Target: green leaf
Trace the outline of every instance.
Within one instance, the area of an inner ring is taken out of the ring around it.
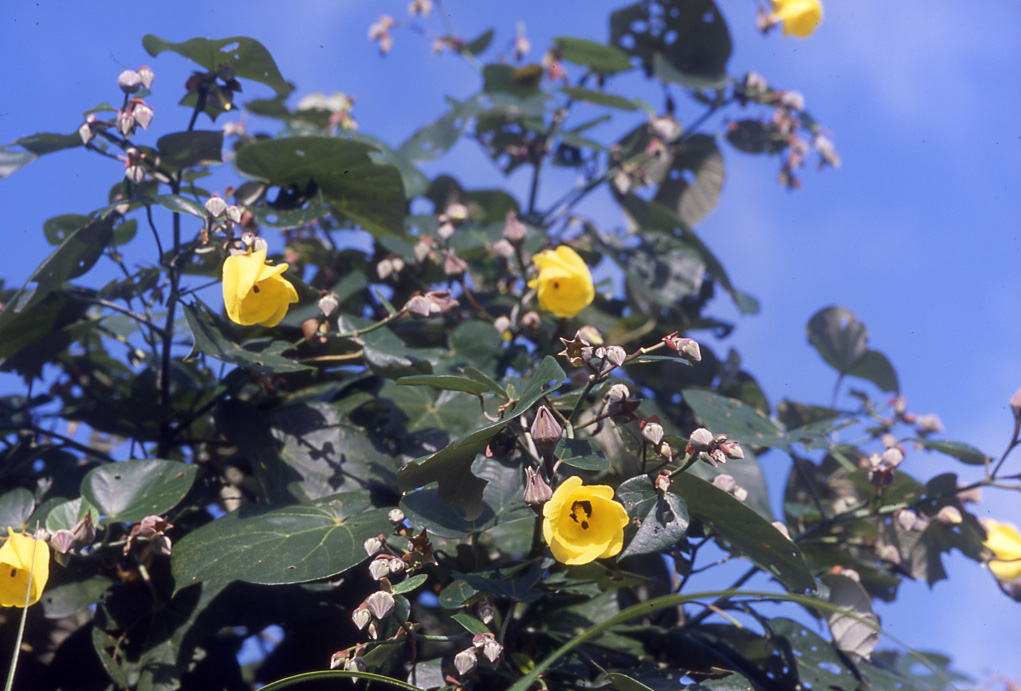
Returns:
[[[0,179],[10,175],[42,155],[83,145],[80,135],[76,132],[66,135],[51,133],[39,133],[27,137],[23,137],[5,146],[0,149]]]
[[[779,425],[755,408],[739,400],[720,395],[708,390],[690,388],[682,390],[681,394],[685,403],[690,406],[706,428],[715,434],[724,433],[732,440],[744,443],[763,445],[778,448],[786,448],[788,444],[784,431]]]
[[[639,57],[648,71],[653,71],[658,77],[697,89],[710,89],[722,87],[727,81],[727,63],[732,51],[732,42],[726,22],[713,0],[643,0],[613,12],[610,17],[611,42],[628,53]]]
[[[374,509],[364,492],[348,492],[306,503],[272,509],[262,506],[246,505],[187,534],[175,546],[171,566],[177,590],[202,581],[223,578],[271,585],[306,582],[335,576],[367,559],[363,544],[367,538],[392,531],[387,509]]]
[[[660,184],[653,201],[674,210],[682,221],[689,226],[695,226],[714,209],[719,200],[725,177],[725,169],[722,155],[713,137],[702,134],[696,134],[679,145],[666,178]]]
[[[463,613],[455,613],[451,618],[463,627],[465,630],[474,635],[480,635],[490,633],[489,628],[482,622],[473,616]]]
[[[845,612],[828,612],[827,621],[835,645],[842,651],[868,659],[880,639],[878,616],[874,614],[869,595],[858,581],[844,575],[836,574],[826,574],[821,580],[829,589],[828,599],[830,603],[847,611]]]
[[[769,621],[769,628],[772,633],[785,639],[794,652],[790,659],[796,664],[797,677],[802,687],[815,689],[856,689],[861,688],[858,680],[831,644],[803,624],[784,618],[774,618]]]
[[[0,529],[5,531],[9,528],[21,529],[25,527],[25,523],[32,514],[35,507],[34,497],[30,491],[24,488],[18,487],[0,495]]]
[[[450,111],[437,120],[421,128],[398,148],[396,154],[414,162],[433,160],[444,154],[458,142],[471,119],[479,109],[478,101],[474,99],[459,102],[448,97]]]
[[[558,443],[554,451],[554,456],[566,465],[589,471],[600,471],[609,468],[609,462],[599,447],[589,439],[579,438],[562,438]]]
[[[477,55],[483,52],[491,43],[494,33],[493,29],[488,29],[476,38],[464,45],[462,50],[472,55]]]
[[[896,372],[886,356],[876,350],[867,350],[862,360],[846,374],[858,377],[872,382],[882,390],[888,392],[899,393],[899,384]]]
[[[401,594],[410,592],[416,589],[426,582],[429,578],[428,574],[418,574],[407,579],[391,587],[393,593]]]
[[[396,383],[399,386],[428,386],[442,390],[458,391],[476,395],[480,395],[490,391],[490,387],[486,384],[469,378],[452,375],[411,375],[399,378]]]
[[[193,305],[183,304],[183,310],[194,340],[192,357],[197,353],[202,353],[227,363],[240,366],[251,372],[259,374],[270,373],[282,373],[314,370],[311,366],[301,364],[281,355],[280,352],[291,346],[286,343],[281,343],[275,347],[268,347],[262,352],[245,349],[239,343],[239,338],[231,325],[214,313],[197,299]]]
[[[184,196],[171,194],[163,194],[150,197],[151,201],[156,203],[175,213],[184,213],[204,220],[208,214],[202,205]],[[143,199],[143,201],[149,201],[149,199]]]
[[[102,219],[96,219],[69,233],[59,247],[51,253],[33,273],[27,282],[38,282],[37,294],[41,291],[46,292],[54,290],[66,281],[79,277],[87,272],[98,261],[113,235],[113,215]]]
[[[61,529],[71,529],[91,511],[93,522],[98,522],[99,516],[98,510],[82,497],[57,504],[46,514],[45,526],[51,533]]]
[[[612,672],[605,675],[606,680],[609,681],[615,691],[654,691],[651,687],[626,675],[621,673]]]
[[[634,69],[627,53],[617,47],[585,39],[561,36],[553,39],[555,47],[560,53],[561,58],[570,62],[588,67],[592,72],[607,75]]]
[[[187,495],[197,475],[197,467],[191,464],[155,459],[137,459],[101,465],[88,471],[81,484],[82,497],[96,508],[106,521],[113,522],[135,523],[150,515],[161,515],[173,508]]]
[[[815,581],[796,545],[787,538],[768,521],[729,494],[706,481],[684,472],[673,479],[671,490],[681,495],[687,504],[688,513],[709,524],[730,549],[748,558],[761,568],[774,576],[791,592],[800,593],[816,590]]]
[[[912,442],[924,448],[948,455],[968,465],[983,465],[991,461],[991,457],[987,456],[978,449],[966,443],[957,441],[943,441],[924,438],[910,438],[902,441],[906,442]]]
[[[323,199],[339,212],[373,234],[403,234],[405,195],[400,171],[393,166],[376,164],[369,155],[376,150],[370,145],[352,140],[329,137],[290,137],[259,141],[247,144],[236,154],[235,165],[243,175],[286,188],[292,187],[308,191],[313,185],[321,192]]]
[[[640,107],[634,103],[634,101],[617,95],[581,87],[562,87],[561,91],[573,100],[585,102],[627,111],[637,110]]]
[[[486,483],[470,473],[471,465],[476,455],[482,452],[497,433],[533,406],[539,399],[558,388],[566,381],[566,375],[553,356],[546,356],[533,375],[520,398],[514,406],[512,412],[502,419],[483,426],[453,441],[438,452],[411,462],[397,473],[398,489],[404,492],[438,482],[438,498],[464,511],[466,520],[475,520],[482,514],[484,507],[482,496]]]
[[[837,306],[830,306],[819,311],[811,317],[806,328],[809,342],[819,353],[825,361],[842,375],[849,374],[864,361],[868,350],[867,346],[868,334],[867,328],[847,309]]]
[[[502,462],[492,458],[481,458],[473,467],[473,476],[486,483],[482,493],[483,508],[479,515],[470,520],[465,518],[449,503],[438,496],[438,491],[434,486],[408,493],[402,499],[400,505],[410,523],[419,528],[425,528],[430,534],[452,539],[461,538],[474,533],[486,532],[499,525],[535,517],[534,513],[524,503],[522,498],[524,488],[520,466]]]
[[[769,128],[763,121],[746,119],[730,123],[727,129],[726,137],[729,143],[742,152],[751,154],[776,153],[783,150],[787,145],[783,136],[778,130]]]
[[[286,97],[295,87],[284,80],[268,50],[256,40],[245,37],[234,37],[216,40],[204,38],[196,38],[180,43],[167,41],[149,33],[142,40],[143,48],[154,57],[165,51],[172,51],[198,64],[209,72],[215,72],[220,65],[228,64],[233,68],[237,78],[255,81],[270,86],[279,96]]]
[[[68,238],[70,234],[89,223],[91,217],[81,214],[66,214],[51,218],[44,222],[43,227],[44,234],[48,242],[52,245],[59,245]]]
[[[681,539],[686,533],[689,523],[688,511],[684,499],[672,493],[657,497],[654,504],[642,518],[640,527],[623,552],[618,556],[618,560],[637,555],[654,553],[667,549]]]
[[[684,298],[698,293],[702,283],[706,267],[699,252],[682,239],[660,234],[645,234],[639,237],[639,244],[616,242],[609,243],[617,250],[618,263],[625,272],[629,289],[640,296],[642,300],[662,307],[670,307]]]
[[[111,587],[113,583],[109,578],[101,576],[94,576],[46,588],[40,601],[45,616],[49,619],[60,619],[74,614],[99,601]]]
[[[156,145],[161,157],[161,165],[173,170],[178,170],[207,162],[222,162],[222,152],[224,135],[222,130],[212,131],[191,130],[180,132],[170,133],[159,138]]]
[[[508,94],[519,100],[524,100],[540,94],[539,84],[543,73],[542,67],[536,64],[532,64],[516,69],[510,65],[504,64],[491,63],[483,66],[484,92],[491,95]]]

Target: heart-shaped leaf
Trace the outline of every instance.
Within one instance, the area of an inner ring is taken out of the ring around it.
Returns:
[[[82,497],[96,508],[106,521],[131,523],[139,521],[147,516],[164,514],[178,504],[190,490],[197,473],[197,466],[180,462],[154,459],[136,459],[106,464],[92,469],[83,479],[81,487]]]

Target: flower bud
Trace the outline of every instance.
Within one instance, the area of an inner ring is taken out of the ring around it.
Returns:
[[[142,87],[143,83],[142,77],[135,71],[131,70],[125,70],[118,76],[118,86],[124,93],[129,94],[136,93]]]
[[[531,506],[540,506],[544,504],[552,498],[552,490],[535,468],[527,465],[525,469],[526,477],[526,482],[523,494],[523,501]]]
[[[527,235],[527,228],[517,217],[513,211],[509,211],[506,216],[505,226],[503,232],[503,238],[513,245],[520,245],[525,239]]]
[[[577,331],[576,337],[581,339],[590,345],[597,346],[602,345],[604,341],[603,336],[596,327],[587,324]]]
[[[225,210],[226,218],[234,224],[240,224],[242,219],[242,210],[236,205],[229,205]],[[255,242],[264,242],[266,241],[258,237]],[[260,249],[257,245],[256,247],[256,252]]]
[[[367,670],[367,665],[365,659],[359,655],[348,658],[344,663],[343,669],[346,671],[354,671],[363,672]]]
[[[345,649],[334,653],[331,657],[330,662],[330,669],[337,669],[343,667],[348,659],[350,652]]]
[[[60,554],[65,554],[75,547],[75,540],[73,532],[67,529],[61,529],[54,532],[51,537],[50,543],[56,552]]]
[[[92,519],[92,512],[90,509],[83,518],[76,523],[72,530],[75,539],[76,547],[81,548],[90,545],[95,541],[97,532],[96,527]]]
[[[455,225],[449,221],[445,221],[438,226],[436,233],[442,240],[449,240],[455,232]]]
[[[563,434],[563,429],[551,411],[544,406],[540,406],[536,413],[530,432],[533,441],[540,452],[545,457],[550,456]]]
[[[496,663],[503,651],[503,647],[495,638],[494,634],[490,633],[484,633],[473,637],[473,645],[477,650],[481,650],[484,657],[492,664]]]
[[[339,306],[337,296],[331,293],[327,293],[322,295],[318,303],[319,310],[323,316],[328,318]]]
[[[491,246],[494,254],[504,259],[509,259],[514,256],[515,251],[513,245],[505,239],[500,239]]]
[[[388,616],[393,610],[395,606],[395,601],[394,597],[391,593],[384,591],[377,591],[368,596],[364,603],[373,616],[377,619],[381,620]]]
[[[153,119],[154,111],[150,106],[140,99],[132,99],[132,115],[138,125],[144,129],[148,129],[149,125]]]
[[[141,81],[142,85],[147,89],[151,88],[151,86],[154,80],[154,74],[150,66],[144,65],[136,69],[136,73]]]
[[[658,417],[654,416],[641,423],[641,433],[643,438],[654,446],[658,446],[662,440],[665,433],[664,429],[660,423]]]
[[[877,550],[877,556],[884,561],[897,565],[901,563],[900,553],[896,546],[889,544],[885,544]]]
[[[124,109],[117,112],[116,127],[124,137],[129,137],[133,135],[135,131],[135,120],[130,109]]]
[[[225,214],[227,206],[226,201],[217,194],[212,195],[204,205],[207,212],[214,218],[218,218]]]
[[[540,323],[541,319],[538,313],[532,310],[527,312],[520,318],[519,323],[521,327],[528,331],[533,332],[537,330]]]
[[[613,365],[615,367],[620,367],[624,362],[627,357],[627,353],[624,348],[617,346],[610,346],[606,348],[604,357],[606,361]]]
[[[744,487],[736,486],[733,491],[732,494],[738,501],[742,502],[746,501],[748,495],[748,491]]]
[[[892,447],[887,449],[882,453],[881,457],[883,464],[891,468],[897,468],[903,460],[903,453],[898,447]]]
[[[744,455],[743,450],[738,441],[727,441],[719,445],[719,449],[730,459],[743,459]]]
[[[467,219],[468,215],[468,209],[464,204],[458,203],[453,203],[447,207],[443,215],[448,220],[454,223],[460,223]]]
[[[456,255],[453,251],[448,250],[444,252],[445,257],[444,264],[444,272],[447,276],[454,277],[463,276],[468,268],[467,262]]]
[[[405,520],[405,514],[400,508],[396,508],[391,510],[388,514],[388,519],[391,523],[398,524]]]
[[[90,115],[88,119],[79,128],[78,133],[84,145],[88,145],[95,136],[94,125],[95,119],[95,115]]]
[[[712,434],[708,429],[703,428],[699,428],[690,433],[688,446],[695,451],[702,451],[707,450],[711,447],[714,438]]]
[[[957,507],[950,505],[946,505],[940,509],[936,516],[936,520],[945,525],[955,525],[963,522],[963,518],[961,512]]]
[[[454,658],[454,665],[459,675],[464,676],[475,669],[477,665],[477,656],[474,647],[470,647],[456,654]]]
[[[914,511],[904,509],[896,513],[896,519],[901,528],[906,531],[910,531],[917,530],[919,524],[923,522]]]
[[[389,555],[377,555],[369,564],[368,568],[371,576],[374,580],[378,581],[390,574],[390,559]]]
[[[654,482],[655,489],[662,494],[665,494],[669,489],[672,483],[669,470],[662,470],[657,476]]]
[[[1009,399],[1009,405],[1016,421],[1021,421],[1021,388],[1019,388],[1017,392]]]
[[[723,491],[730,493],[738,486],[734,478],[728,474],[720,474],[713,478],[712,484]]]
[[[479,602],[476,606],[476,613],[479,619],[485,624],[491,623],[495,617],[496,611],[492,599],[488,597]]]
[[[352,621],[359,630],[364,629],[367,624],[371,621],[371,613],[364,603],[354,609],[352,613]]]
[[[382,550],[385,543],[381,536],[377,537],[369,537],[363,544],[364,550],[369,556],[373,556]]]
[[[389,568],[391,574],[399,574],[405,572],[406,565],[404,561],[400,558],[392,555],[389,559]]]

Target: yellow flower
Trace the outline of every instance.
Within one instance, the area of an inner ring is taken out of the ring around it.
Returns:
[[[598,558],[616,556],[623,546],[623,528],[628,524],[628,517],[624,507],[613,499],[613,488],[603,485],[583,486],[581,478],[574,476],[563,481],[543,507],[543,535],[557,561],[570,565],[586,564]]]
[[[782,22],[784,36],[793,35],[804,38],[811,35],[822,18],[822,7],[819,0],[772,0],[773,7],[772,20]]]
[[[571,247],[562,245],[553,250],[546,250],[532,258],[538,269],[538,277],[527,284],[531,288],[537,288],[538,300],[541,308],[552,312],[559,317],[569,318],[576,315],[594,300],[594,289],[589,268],[577,253]]]
[[[1011,524],[1002,523],[986,518],[983,522],[987,535],[984,546],[993,552],[994,557],[988,565],[993,574],[1002,582],[1012,582],[1021,577],[1021,536],[1015,526]]]
[[[50,550],[48,544],[23,533],[16,533],[8,527],[8,539],[0,548],[0,606],[25,607],[26,595],[31,587],[28,605],[38,602],[48,579]],[[31,585],[28,583],[31,570]]]
[[[265,261],[266,251],[262,249],[257,251],[228,257],[223,265],[223,294],[226,311],[231,320],[242,325],[258,324],[271,327],[279,323],[286,314],[290,303],[297,302],[298,296],[292,284],[281,276],[289,264],[266,265]]]

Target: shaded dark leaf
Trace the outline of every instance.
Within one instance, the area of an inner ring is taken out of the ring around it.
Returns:
[[[156,145],[161,157],[161,165],[170,169],[178,170],[206,162],[222,162],[222,152],[224,135],[222,130],[212,131],[191,130],[180,132],[170,133],[159,138]]]
[[[278,95],[286,97],[295,87],[284,80],[268,50],[256,40],[245,37],[234,37],[215,40],[204,38],[195,38],[179,43],[164,40],[149,33],[141,39],[143,46],[150,55],[154,57],[165,51],[171,51],[191,60],[211,72],[216,72],[220,65],[229,64],[233,69],[237,78],[255,81],[271,87]]]
[[[633,68],[628,54],[617,47],[600,43],[586,39],[560,36],[553,39],[554,45],[559,52],[562,59],[577,64],[583,65],[593,72],[607,75],[629,70]]]
[[[818,311],[808,322],[807,329],[809,343],[816,349],[826,362],[836,369],[842,375],[848,374],[863,362],[866,356],[868,333],[866,327],[847,309],[837,306],[831,306]]]
[[[195,480],[197,473],[197,466],[178,462],[154,459],[136,459],[102,465],[90,470],[83,480],[81,488],[83,499],[91,503],[106,520],[112,522],[135,523],[150,515],[161,515],[173,508],[185,497]]]
[[[713,137],[697,133],[679,145],[666,179],[661,182],[653,201],[676,211],[679,218],[689,226],[694,226],[707,216],[717,205],[724,181],[724,161]]]

